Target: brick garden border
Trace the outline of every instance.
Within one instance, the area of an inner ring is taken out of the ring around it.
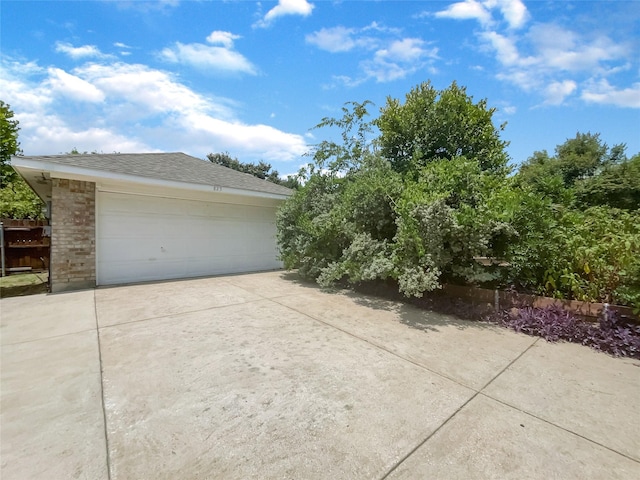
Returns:
[[[441,291],[444,295],[472,302],[491,305],[496,311],[514,308],[528,307],[545,308],[551,306],[558,306],[588,321],[595,322],[606,306],[610,311],[614,311],[625,318],[640,324],[640,318],[633,314],[633,309],[625,306],[557,299],[508,291],[496,290],[445,284]]]

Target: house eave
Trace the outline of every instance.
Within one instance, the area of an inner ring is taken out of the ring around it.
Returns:
[[[234,188],[220,185],[210,185],[182,182],[114,172],[64,165],[19,157],[12,157],[12,166],[27,182],[30,186],[43,200],[47,201],[46,194],[41,194],[43,189],[34,188],[32,179],[41,176],[45,178],[55,178],[95,182],[98,184],[105,181],[148,186],[152,187],[185,190],[200,192],[208,192],[276,200],[286,200],[291,195],[256,191],[252,190]]]

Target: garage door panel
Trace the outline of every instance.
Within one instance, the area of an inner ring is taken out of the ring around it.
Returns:
[[[158,262],[132,261],[125,263],[131,268],[127,269],[123,269],[122,264],[118,262],[106,263],[101,268],[101,277],[110,279],[109,283],[105,282],[100,283],[101,285],[139,282],[170,278],[180,278],[186,276],[186,268],[182,262],[176,260],[173,262],[164,261],[164,263]],[[166,276],[165,273],[169,267],[175,276]],[[131,277],[130,271],[135,270],[135,277]]]
[[[137,213],[141,215],[151,215],[161,213],[164,215],[181,215],[185,208],[184,204],[177,204],[169,199],[160,197],[142,196],[138,196],[123,194],[103,194],[104,195],[109,195],[109,211],[118,214],[123,214],[128,215],[132,213],[132,203],[135,203]],[[137,201],[142,198],[146,198],[148,201]]]
[[[104,237],[115,238],[129,238],[129,232],[134,231],[138,232],[138,237],[151,238],[157,238],[162,231],[161,223],[168,220],[157,215],[141,216],[105,215],[101,220],[101,227]]]
[[[213,275],[227,273],[236,273],[232,271],[233,267],[233,262],[230,258],[226,257],[212,258],[214,257],[202,257],[198,258],[192,258],[187,261],[186,266],[189,276],[198,276]]]
[[[206,218],[223,218],[228,216],[228,208],[223,204],[214,204],[202,202],[190,202],[188,214],[191,216],[196,216]]]
[[[100,192],[98,198],[97,239],[97,256],[98,284],[105,285],[119,283],[264,270],[281,268],[281,263],[277,258],[275,239],[276,229],[274,208],[224,204],[134,195]]]

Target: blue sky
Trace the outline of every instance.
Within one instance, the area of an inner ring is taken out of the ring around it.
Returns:
[[[25,155],[64,153],[72,149],[107,152],[180,151],[202,158],[208,153],[226,151],[244,161],[268,160],[282,174],[294,172],[309,159],[303,155],[312,145],[336,132],[309,131],[325,116],[339,116],[344,102],[371,100],[375,117],[388,96],[401,99],[413,87],[429,79],[438,90],[457,80],[477,100],[484,98],[496,109],[495,123],[508,122],[502,138],[511,142],[508,151],[515,165],[537,150],[552,149],[578,131],[597,133],[610,145],[627,143],[629,155],[640,152],[640,1],[545,1],[507,0],[427,1],[196,1],[176,0],[142,1],[1,1],[1,45],[0,98],[11,105],[21,125],[20,140]]]

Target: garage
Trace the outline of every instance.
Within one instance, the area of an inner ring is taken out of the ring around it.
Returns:
[[[98,192],[97,199],[97,285],[119,284],[142,281],[194,277],[208,275],[266,270],[281,268],[275,244],[275,208],[250,205],[229,204],[130,194]]]
[[[280,204],[293,193],[286,187],[181,153],[115,154],[59,155],[31,157],[13,157],[11,164],[45,203],[51,227],[50,291],[57,292],[129,283],[281,269],[276,240],[276,212]]]

